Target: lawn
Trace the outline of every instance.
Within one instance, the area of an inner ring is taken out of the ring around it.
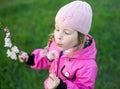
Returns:
[[[19,47],[20,50],[30,53],[35,49],[38,48],[45,47],[49,37],[49,34],[53,31],[54,27],[54,18],[56,14],[60,7],[69,2],[74,0],[28,0],[24,1],[20,0],[0,0],[0,23],[2,24],[2,28],[6,26],[8,27],[11,33],[12,42]],[[119,6],[120,1],[118,0],[85,0],[87,1],[92,5],[93,11],[93,21],[90,33],[95,39],[97,48],[97,56],[96,60],[99,68],[97,79],[95,85],[95,89],[120,89],[120,65],[119,67],[120,61],[120,54],[119,56],[120,51],[119,47],[120,41],[120,37],[119,39],[120,33],[120,25],[119,27],[120,21],[120,9],[119,11],[120,5]],[[48,72],[45,70],[36,70],[30,69],[28,65],[20,63],[18,60],[12,60],[6,56],[6,48],[4,48],[4,39],[5,35],[2,29],[0,29],[0,88],[3,89],[43,89],[43,85],[44,79],[48,76]]]

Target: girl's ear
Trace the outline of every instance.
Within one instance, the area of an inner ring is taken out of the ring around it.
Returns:
[[[86,40],[86,35],[82,34],[83,33],[78,32],[78,43],[80,46],[80,48],[83,48]]]

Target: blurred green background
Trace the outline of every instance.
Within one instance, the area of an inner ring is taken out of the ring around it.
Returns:
[[[46,46],[47,41],[49,37],[49,34],[53,31],[54,27],[54,18],[56,14],[60,7],[73,0],[24,0],[26,1],[20,0],[0,0],[0,24],[1,22],[3,26],[2,28],[6,26],[8,27],[11,33],[12,43],[20,48],[20,50],[27,51],[25,52],[31,53],[34,49]],[[120,1],[118,0],[84,0],[90,3],[93,9],[93,21],[90,33],[95,39],[97,48],[98,51],[96,60],[99,68],[99,70],[95,85],[95,89],[120,89],[120,57],[119,52],[120,54],[119,44],[120,46],[120,37],[119,39],[120,33],[120,4],[119,6]],[[45,70],[36,70],[30,69],[27,65],[20,63],[17,59],[16,61],[12,60],[6,56],[6,48],[4,48],[4,39],[5,35],[2,29],[0,29],[0,89],[43,89],[43,83],[44,79],[48,76],[48,72]]]

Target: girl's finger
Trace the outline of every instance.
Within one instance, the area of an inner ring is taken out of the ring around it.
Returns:
[[[52,73],[48,75],[54,79],[56,78],[56,74],[55,73]]]
[[[47,85],[48,89],[53,89],[53,80],[52,79],[48,79]]]
[[[53,77],[49,76],[48,78],[54,81]]]

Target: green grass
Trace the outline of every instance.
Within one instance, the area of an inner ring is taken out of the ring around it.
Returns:
[[[8,27],[11,33],[13,44],[17,45],[21,50],[26,51],[30,54],[34,49],[45,46],[47,42],[48,36],[53,30],[54,28],[54,18],[59,8],[72,0],[26,0],[28,1],[14,0],[11,1],[7,0],[0,0],[0,21],[3,25]],[[120,20],[120,13],[119,9],[120,7],[119,3],[120,1],[118,0],[85,0],[88,1],[92,6],[94,15],[93,16],[93,23],[91,29],[90,34],[92,34],[95,39],[98,52],[97,55],[97,59],[96,59],[99,69],[97,79],[95,85],[95,89],[120,89],[120,77],[119,79],[120,71],[120,65],[119,67],[120,59],[119,61],[120,55],[119,56],[120,51],[119,47],[120,41],[120,30],[119,32],[120,26],[119,28]],[[0,31],[0,88],[3,89],[43,89],[43,82],[46,77],[47,77],[48,73],[45,69],[40,71],[31,69],[27,65],[23,64],[18,61],[14,61],[6,57],[6,48],[4,48],[4,39],[5,35],[3,31],[1,29]]]

